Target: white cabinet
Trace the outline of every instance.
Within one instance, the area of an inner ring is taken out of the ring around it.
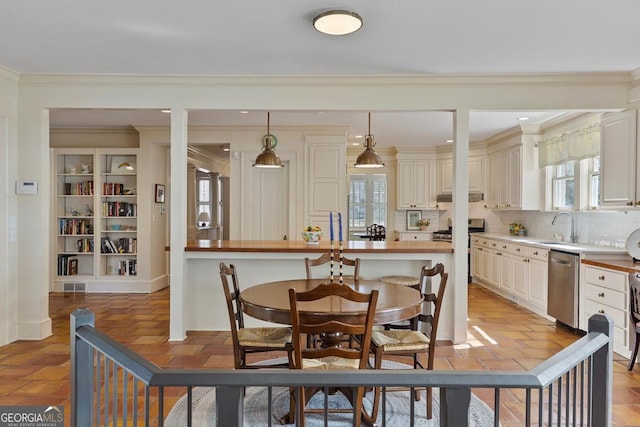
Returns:
[[[469,192],[484,192],[485,188],[485,156],[474,156],[469,158],[468,163],[468,182]],[[443,159],[438,161],[438,194],[450,194],[453,190],[453,159]]]
[[[613,207],[630,206],[640,206],[640,173],[637,173],[637,168],[640,163],[638,159],[640,152],[637,148],[638,135],[637,122],[637,110],[629,110],[618,113],[610,113],[604,114],[601,123],[602,148],[601,153],[601,196],[600,205]]]
[[[629,347],[630,343],[629,335],[628,296],[628,277],[626,273],[605,268],[588,265],[585,268],[585,294],[583,329],[587,327],[589,317],[595,314],[606,314],[612,317],[614,322],[614,351],[626,357],[630,355]]]
[[[435,160],[398,160],[397,169],[397,209],[434,209],[436,206],[435,202],[436,188],[436,179]]]
[[[472,242],[472,260],[473,276],[477,281],[500,294],[541,315],[546,315],[547,299],[548,250],[536,247],[480,237],[473,237]]]
[[[412,232],[400,232],[396,231],[396,237],[401,241],[413,240],[426,241],[432,241],[432,232],[418,232],[420,231]]]
[[[519,144],[491,152],[488,160],[489,178],[489,186],[487,207],[491,209],[507,209],[540,210],[542,198],[540,192],[542,176],[536,161],[534,144]]]

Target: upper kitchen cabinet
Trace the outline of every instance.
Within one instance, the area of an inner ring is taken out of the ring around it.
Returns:
[[[468,160],[468,191],[471,193],[483,193],[485,190],[485,156],[470,156]],[[438,160],[438,194],[450,194],[453,190],[453,159],[449,158]]]
[[[416,156],[408,153],[398,154],[397,173],[397,209],[436,209],[436,164],[435,157],[416,159]],[[413,157],[413,159],[401,158],[404,156],[409,157]]]
[[[603,115],[601,126],[602,147],[601,154],[601,193],[600,206],[619,207],[640,206],[640,173],[637,173],[637,169],[640,164],[640,151],[637,146],[638,137],[637,116],[637,110],[629,110],[617,113],[608,113]]]
[[[532,210],[539,210],[542,204],[542,198],[540,193],[542,174],[537,163],[537,156],[535,152],[535,143],[518,133],[508,139],[492,145],[489,149],[488,167],[489,171],[489,194],[487,207],[491,209]]]

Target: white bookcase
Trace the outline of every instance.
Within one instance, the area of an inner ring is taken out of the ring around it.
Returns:
[[[55,223],[52,228],[54,233],[53,256],[53,291],[126,292],[146,291],[139,287],[138,266],[138,150],[126,148],[114,150],[77,148],[79,149],[55,149],[55,170],[54,201]]]

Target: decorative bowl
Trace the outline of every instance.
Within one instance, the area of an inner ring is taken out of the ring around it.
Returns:
[[[302,233],[302,237],[304,241],[308,244],[318,244],[322,237],[323,233],[322,231],[303,231]]]
[[[110,229],[114,231],[120,231],[122,227],[122,225],[118,224],[112,224],[114,225],[110,225]]]

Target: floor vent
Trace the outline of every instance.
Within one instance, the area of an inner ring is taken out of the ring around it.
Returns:
[[[86,282],[64,282],[63,285],[63,292],[77,292],[86,293]]]

